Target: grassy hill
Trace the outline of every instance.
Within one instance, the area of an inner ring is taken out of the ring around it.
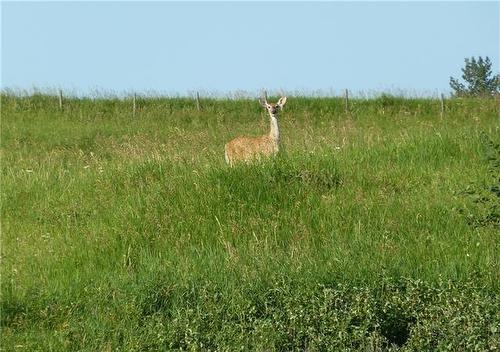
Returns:
[[[240,134],[253,135],[267,133],[269,121],[265,112],[255,100],[202,99],[200,112],[190,98],[138,97],[134,114],[131,99],[109,98],[66,98],[60,110],[57,97],[41,94],[22,96],[3,93],[1,103],[1,348],[6,351],[67,351],[250,350],[275,351],[380,350],[485,350],[499,348],[498,259],[500,144],[499,102],[492,99],[447,99],[443,115],[439,100],[402,98],[385,95],[372,99],[351,99],[348,113],[341,98],[290,97],[280,118],[282,149],[277,159],[231,168],[224,164],[223,144]]]

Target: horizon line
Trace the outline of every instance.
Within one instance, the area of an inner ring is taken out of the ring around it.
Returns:
[[[70,98],[124,98],[136,96],[150,98],[193,98],[199,96],[204,99],[208,98],[215,99],[227,98],[234,99],[247,99],[261,96],[264,91],[271,96],[275,96],[284,95],[298,97],[325,98],[332,98],[345,97],[346,93],[349,97],[356,98],[375,98],[385,95],[406,98],[438,98],[442,95],[446,97],[453,96],[450,89],[443,90],[437,89],[409,89],[393,87],[389,88],[360,89],[338,88],[329,88],[309,89],[305,88],[295,89],[266,88],[256,89],[211,90],[203,89],[190,89],[183,92],[170,90],[150,89],[114,89],[98,87],[83,90],[83,89],[63,87],[42,87],[34,86],[29,88],[15,87],[0,87],[0,93],[3,95],[10,95],[22,97],[31,96],[38,94],[52,96],[56,96],[63,95]]]

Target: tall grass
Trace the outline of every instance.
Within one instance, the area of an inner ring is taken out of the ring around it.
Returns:
[[[139,98],[135,117],[130,99],[67,98],[61,111],[56,97],[41,94],[23,97],[4,94],[2,98],[2,226],[1,305],[2,347],[7,350],[293,350],[488,349],[498,347],[498,223],[490,220],[498,201],[491,187],[495,181],[495,146],[499,142],[498,105],[494,100],[447,100],[445,116],[440,117],[440,101],[383,96],[369,100],[351,100],[350,113],[345,113],[342,99],[291,97],[280,120],[283,147],[278,157],[255,164],[228,168],[223,161],[223,143],[239,134],[261,134],[269,128],[266,114],[254,100],[205,99],[199,112],[193,101],[183,98]]]

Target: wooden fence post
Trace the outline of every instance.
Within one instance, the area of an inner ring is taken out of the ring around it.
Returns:
[[[59,89],[59,97],[58,95],[59,101],[59,107],[61,111],[63,108],[63,96],[62,89]]]
[[[197,110],[199,111],[201,110],[200,99],[199,92],[196,92],[196,102]]]
[[[348,89],[345,89],[345,113],[348,113],[349,111],[349,93]]]
[[[136,111],[136,93],[134,93],[133,100],[133,116],[135,119]]]
[[[440,96],[441,108],[441,117],[445,116],[444,115],[445,108],[444,99],[444,95],[442,92]]]

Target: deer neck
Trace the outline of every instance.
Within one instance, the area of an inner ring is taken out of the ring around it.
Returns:
[[[278,145],[279,139],[279,129],[278,122],[276,114],[271,114],[270,112],[270,131],[269,135]]]

